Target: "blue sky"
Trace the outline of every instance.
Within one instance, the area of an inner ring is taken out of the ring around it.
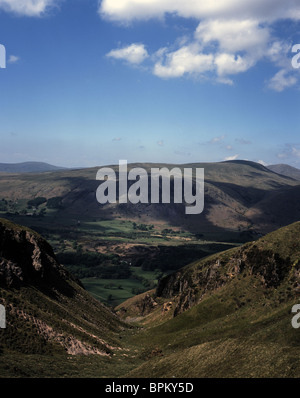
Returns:
[[[87,167],[118,163],[119,159],[126,159],[130,162],[165,162],[177,163],[221,161],[227,159],[247,159],[268,164],[285,163],[300,168],[300,115],[299,108],[300,69],[292,68],[292,46],[300,41],[300,0],[221,0],[217,2],[205,0],[52,0],[0,0],[0,43],[6,47],[6,69],[0,69],[0,162],[43,161],[67,167]]]

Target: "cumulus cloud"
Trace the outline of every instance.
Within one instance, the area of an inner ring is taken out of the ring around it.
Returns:
[[[242,20],[232,19],[214,19],[212,20],[204,21],[199,24],[196,30],[195,37],[199,40],[206,44],[212,42],[217,41],[221,50],[231,54],[240,51],[248,51],[257,52],[257,49],[267,45],[270,35],[268,28],[259,26],[256,20],[247,19]]]
[[[14,64],[12,63],[17,63],[20,59],[19,57],[14,55],[10,55],[8,59],[8,63]]]
[[[198,19],[199,23],[195,31],[181,43],[177,41],[176,47],[163,47],[157,50],[151,57],[153,64],[153,74],[162,78],[176,78],[184,76],[197,75],[201,77],[213,77],[215,81],[229,85],[233,84],[232,76],[246,72],[264,58],[278,66],[279,72],[267,82],[270,89],[281,91],[296,84],[298,77],[290,69],[288,53],[290,49],[290,44],[273,37],[272,23],[284,19],[300,20],[300,9],[298,0],[242,0],[220,0],[216,1],[196,0],[105,0],[99,2],[99,12],[102,18],[123,23],[132,23],[136,20],[163,19],[167,14],[187,18]],[[140,45],[140,57],[137,57],[138,61],[130,63],[141,63],[149,56],[144,47]],[[125,57],[121,52],[120,58]]]
[[[236,155],[230,156],[225,158],[224,161],[229,161],[236,160],[239,156],[237,153]]]
[[[216,1],[198,0],[104,0],[99,2],[99,12],[102,17],[116,21],[131,21],[137,19],[163,18],[167,14],[175,14],[181,17],[202,19],[207,18],[222,18],[222,17],[239,19],[244,18],[251,18],[263,21],[272,21],[283,18],[300,19],[300,11],[296,0],[263,0],[220,0]]]
[[[185,46],[175,51],[169,53],[165,55],[164,59],[157,62],[154,67],[154,75],[165,78],[174,77],[180,77],[186,74],[200,74],[208,71],[213,68],[213,57],[210,53],[209,55],[197,52],[197,46]]]
[[[262,160],[259,160],[256,162],[264,166],[268,166],[268,162],[267,164],[266,162]]]
[[[283,69],[282,69],[273,76],[270,80],[268,84],[268,87],[276,91],[280,92],[287,88],[295,85],[298,81],[297,77],[295,76],[294,72]]]
[[[131,64],[139,64],[143,62],[149,56],[148,53],[143,44],[138,44],[134,43],[130,45],[119,49],[117,49],[111,50],[107,55],[107,57],[124,60]]]
[[[40,16],[57,4],[57,0],[25,0],[27,1],[21,0],[0,0],[0,9],[4,10],[4,11],[20,15],[27,16],[36,17]]]

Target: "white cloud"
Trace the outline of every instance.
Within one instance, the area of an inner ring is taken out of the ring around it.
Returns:
[[[280,92],[289,87],[294,86],[297,82],[298,80],[294,74],[284,69],[282,69],[273,76],[270,80],[268,84],[268,87],[276,91]]]
[[[234,18],[239,19],[248,18],[257,19],[261,21],[272,21],[283,18],[300,19],[300,11],[298,1],[292,0],[258,0],[163,0],[104,0],[99,3],[99,13],[105,18],[116,21],[130,21],[138,19],[162,18],[168,13],[172,13],[185,18],[196,18],[200,19],[207,18]]]
[[[292,149],[292,155],[296,157],[299,157],[300,159],[300,149],[298,149],[294,147]]]
[[[213,57],[210,53],[209,55],[200,53],[197,50],[197,46],[185,46],[176,51],[172,52],[165,55],[165,64],[163,64],[163,61],[159,61],[155,64],[154,69],[154,75],[165,78],[174,77],[180,77],[186,74],[200,74],[208,71],[213,68]]]
[[[230,54],[222,53],[223,54],[218,54],[215,58],[215,62],[217,70],[218,75],[222,76],[225,75],[229,75],[244,72],[253,66],[255,62],[253,59],[246,57],[242,57],[239,55]]]
[[[287,157],[287,154],[283,153],[278,153],[277,156],[279,159],[283,159]]]
[[[285,144],[285,146],[282,152],[278,153],[277,156],[280,159],[285,159],[300,158],[300,150],[299,145],[295,144]]]
[[[17,63],[20,59],[19,57],[14,55],[10,55],[8,59],[8,63],[14,64],[12,63]]]
[[[224,135],[221,136],[212,138],[210,142],[211,143],[217,143],[223,141],[224,141],[225,137]]]
[[[236,160],[239,156],[237,153],[236,155],[230,156],[225,158],[224,161],[229,161]]]
[[[265,161],[261,160],[259,160],[256,162],[264,166],[268,166],[268,165]]]
[[[157,145],[160,146],[164,146],[164,142],[165,141],[161,140],[157,142]]]
[[[0,0],[0,9],[9,12],[14,13],[19,15],[30,16],[40,16],[46,12],[50,8],[56,5],[56,0],[4,0]]]
[[[257,21],[247,19],[245,20],[229,19],[208,20],[201,22],[198,26],[195,33],[195,37],[202,42],[206,44],[212,42],[217,41],[221,50],[232,53],[239,51],[251,50],[257,52],[257,49],[267,44],[270,37],[270,34],[268,28],[259,26]]]
[[[129,46],[118,49],[111,50],[107,55],[107,56],[112,58],[124,60],[132,64],[139,64],[143,62],[149,56],[148,53],[143,44],[138,44],[134,43],[130,45]]]
[[[291,47],[290,43],[286,43],[282,41],[276,40],[275,40],[267,50],[266,55],[269,57],[271,61],[279,65],[280,66],[285,67],[290,66],[291,61],[290,60],[287,56],[290,51],[291,51]]]
[[[269,88],[280,91],[297,83],[297,78],[288,71],[290,44],[273,37],[272,23],[285,19],[300,20],[300,13],[299,0],[225,0],[101,0],[99,4],[99,13],[103,18],[127,24],[136,20],[147,20],[153,18],[163,19],[167,14],[173,14],[185,18],[192,18],[199,21],[198,27],[190,38],[184,37],[184,41],[177,40],[173,47],[163,47],[157,50],[151,57],[153,64],[153,74],[162,78],[176,78],[184,76],[195,75],[204,78],[212,78],[219,83],[233,85],[231,76],[245,72],[257,64],[261,59],[266,59],[275,64],[280,70],[269,82]],[[141,43],[140,48],[141,53],[136,62],[128,61],[132,63],[141,63],[150,55],[146,52],[142,53],[145,48]],[[126,59],[126,55],[113,50],[109,55]]]

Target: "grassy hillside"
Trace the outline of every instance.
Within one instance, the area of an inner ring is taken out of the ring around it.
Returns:
[[[195,233],[204,235],[208,239],[217,240],[226,240],[225,236],[238,238],[241,233],[245,235],[257,232],[266,233],[283,225],[284,220],[277,216],[279,208],[273,205],[271,216],[267,220],[260,221],[261,214],[259,204],[263,201],[272,201],[273,195],[282,194],[288,202],[293,189],[299,187],[299,182],[275,173],[256,163],[243,161],[232,161],[216,163],[199,163],[183,165],[145,164],[132,164],[127,167],[143,167],[149,172],[152,167],[188,167],[205,169],[205,204],[204,213],[197,215],[184,215],[185,204],[122,204],[98,205],[95,194],[99,184],[96,180],[97,168],[52,172],[40,174],[8,174],[0,175],[0,197],[15,204],[15,210],[10,209],[9,213],[19,213],[26,209],[27,201],[39,197],[47,199],[57,198],[56,206],[46,207],[46,214],[51,218],[52,225],[71,225],[76,220],[94,222],[104,220],[114,220],[119,217],[146,223],[161,223]],[[295,221],[299,215],[300,210],[292,204],[288,209]],[[26,225],[31,221],[23,217]],[[118,166],[110,166],[117,171]]]
[[[0,372],[2,377],[43,377],[56,376],[99,377],[114,373],[111,359],[117,356],[121,357],[125,352],[121,347],[119,334],[129,327],[121,321],[108,309],[88,294],[73,276],[58,264],[50,246],[36,233],[30,230],[0,219],[0,303],[6,308],[6,329],[0,329]]]
[[[161,279],[158,288],[130,299],[117,308],[118,317],[89,295],[67,271],[58,264],[50,249],[39,235],[22,227],[0,220],[0,292],[1,302],[7,310],[7,329],[0,329],[0,369],[2,377],[144,377],[300,377],[300,362],[298,352],[300,341],[299,329],[291,328],[292,306],[298,303],[300,287],[300,221],[273,232],[256,241],[195,261],[182,269]],[[9,261],[7,249],[8,238],[12,239],[15,245],[22,245],[24,261],[18,262],[13,252]],[[47,270],[51,263],[64,283],[57,283],[58,279],[48,277]],[[44,277],[48,282],[46,286],[42,282]],[[41,249],[44,256],[37,255]]]
[[[99,182],[95,180],[98,168],[75,170],[61,170],[56,172],[16,174],[0,174],[0,215],[14,222],[28,227],[41,233],[51,244],[60,262],[85,283],[86,288],[106,304],[112,306],[137,293],[146,291],[154,287],[157,279],[153,276],[149,282],[132,271],[132,266],[146,272],[154,272],[158,270],[164,273],[170,273],[193,261],[225,249],[254,239],[281,226],[286,225],[300,219],[300,182],[273,172],[259,164],[247,161],[231,161],[216,163],[199,163],[180,165],[178,167],[205,168],[205,198],[204,213],[197,215],[185,215],[184,204],[120,204],[100,205],[96,199],[96,192]],[[170,169],[179,165],[163,164],[132,164],[127,167],[143,167],[150,173],[152,167],[166,167]],[[113,278],[119,281],[117,288],[107,288]],[[109,166],[116,170],[118,178],[118,166]]]
[[[156,292],[149,292],[147,300],[145,294],[119,306],[120,315],[133,317],[145,326],[134,338],[129,339],[128,343],[138,347],[142,357],[148,358],[144,363],[128,374],[133,377],[300,377],[300,361],[297,353],[300,342],[300,330],[292,328],[291,322],[292,316],[291,307],[299,302],[300,280],[299,264],[300,252],[300,222],[274,232],[257,241],[222,253],[192,264],[177,273],[166,278]],[[141,317],[142,301],[148,304],[149,311]],[[150,305],[149,296],[153,299]]]
[[[274,164],[276,165],[271,165],[267,166],[268,169],[282,175],[287,176],[296,180],[300,180],[300,170],[297,168],[293,167],[289,165],[283,164]]]

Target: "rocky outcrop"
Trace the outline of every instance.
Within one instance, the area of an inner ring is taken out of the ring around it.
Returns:
[[[57,290],[66,294],[72,294],[72,289],[67,280],[75,280],[57,261],[51,247],[42,237],[32,230],[13,224],[0,218],[0,287],[18,288],[27,285],[37,286],[41,289],[49,292]]]
[[[239,248],[232,249],[199,262],[197,266],[191,267],[186,267],[179,271],[162,279],[159,284],[156,291],[156,296],[168,299],[171,298],[176,298],[177,305],[174,311],[174,316],[188,309],[199,302],[207,293],[215,291],[242,273],[249,275],[256,276],[266,289],[272,288],[276,288],[288,277],[295,291],[300,290],[300,265],[298,261],[294,261],[289,254],[289,251],[280,253],[280,250],[276,250],[279,244],[275,241],[272,247],[264,245],[264,240],[262,239],[257,242],[248,243]],[[292,255],[296,256],[299,249],[296,245]]]
[[[6,348],[22,361],[27,354],[39,354],[46,357],[55,353],[70,355],[92,355],[110,357],[114,355],[114,351],[120,349],[118,333],[128,326],[120,321],[113,312],[91,296],[81,285],[63,266],[59,264],[50,245],[37,233],[25,227],[17,225],[0,218],[0,303],[5,307],[6,315],[6,325],[5,332],[0,334],[0,347]]]

